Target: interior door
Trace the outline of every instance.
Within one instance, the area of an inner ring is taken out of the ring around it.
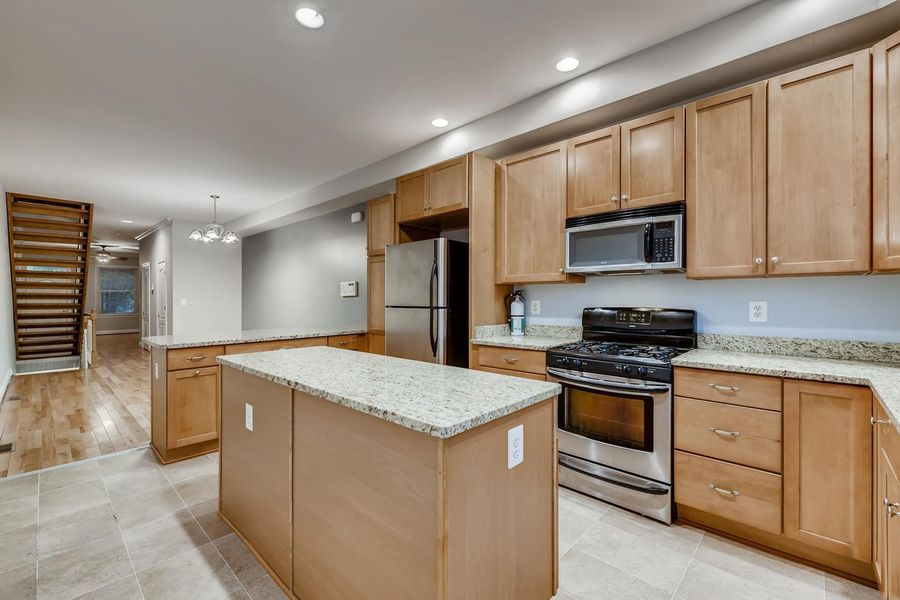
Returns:
[[[155,291],[156,297],[156,335],[167,335],[168,331],[167,322],[168,318],[167,295],[167,261],[163,260],[158,263],[157,268],[157,283]]]
[[[141,338],[146,337],[150,335],[150,320],[151,302],[150,263],[143,263],[141,267]]]

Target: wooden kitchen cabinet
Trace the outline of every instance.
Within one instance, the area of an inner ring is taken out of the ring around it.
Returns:
[[[395,243],[394,194],[384,196],[367,202],[368,210],[367,233],[367,256],[373,256],[384,255],[386,246]]]
[[[687,246],[687,274],[691,278],[745,277],[766,275],[766,81],[687,104],[686,110],[686,138]]]
[[[167,396],[168,410],[168,449],[176,449],[218,439],[219,411],[219,390],[218,367],[214,366],[168,372]]]
[[[619,126],[613,126],[572,139],[567,142],[567,216],[571,218],[617,210],[621,207],[620,198],[620,142],[621,130]]]
[[[368,302],[367,307],[367,331],[383,334],[385,327],[385,256],[376,256],[368,258],[367,279]]]
[[[427,193],[428,187],[428,176],[426,168],[418,171],[396,178],[396,221],[400,222],[409,221],[426,216]]]
[[[497,283],[531,283],[572,281],[565,272],[564,235],[566,212],[566,143],[557,143],[503,159],[500,163],[500,191],[497,210]],[[576,281],[584,281],[580,276]]]
[[[867,387],[786,379],[784,383],[784,536],[810,546],[866,563],[872,558],[872,406],[872,393]]]
[[[871,123],[869,54],[866,50],[818,64],[771,79],[768,85],[768,273],[773,275],[859,273],[869,271],[871,247],[870,132]]]
[[[684,108],[679,106],[621,124],[621,208],[626,209],[676,202],[684,200]]]
[[[900,600],[900,434],[882,406],[876,401],[875,406],[874,434],[875,452],[875,476],[873,510],[875,524],[874,531],[874,558],[873,563],[877,582],[886,600]]]
[[[469,170],[469,155],[465,155],[428,167],[428,191],[426,209],[429,216],[466,208],[468,204]]]
[[[872,154],[873,166],[873,270],[880,272],[900,271],[900,78],[897,74],[900,67],[900,33],[896,33],[873,47],[873,150]]]

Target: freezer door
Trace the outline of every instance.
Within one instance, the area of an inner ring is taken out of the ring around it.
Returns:
[[[446,364],[447,342],[447,309],[411,308],[395,308],[387,307],[386,311],[385,324],[385,355],[441,364]]]
[[[447,239],[435,239],[389,246],[386,250],[385,299],[385,306],[410,307],[446,306],[446,259]]]

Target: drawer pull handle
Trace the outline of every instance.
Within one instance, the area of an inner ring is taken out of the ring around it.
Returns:
[[[725,386],[717,384],[710,383],[709,386],[717,390],[721,391],[738,392],[741,388],[737,386]]]
[[[740,432],[723,430],[713,427],[709,427],[708,430],[720,436],[726,437],[730,437],[735,438],[740,436],[741,434]]]
[[[194,376],[199,376],[200,374],[200,370],[195,370],[194,372]]]
[[[890,425],[892,422],[888,419],[877,419],[874,417],[870,417],[870,421],[871,425],[875,426],[878,425]]]
[[[204,355],[195,355],[187,358],[190,361],[197,361],[205,359],[208,356]]]
[[[900,515],[900,503],[891,503],[887,497],[883,498],[883,502],[886,508],[889,519]]]
[[[721,495],[728,496],[739,496],[740,492],[737,490],[730,490],[719,487],[713,483],[708,484],[709,488]]]
[[[339,346],[345,346],[349,344],[349,342],[347,341],[338,341],[337,344]]]
[[[510,364],[514,364],[519,362],[519,358],[514,356],[504,356],[505,363],[506,362]]]

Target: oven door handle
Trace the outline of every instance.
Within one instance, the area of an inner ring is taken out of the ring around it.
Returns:
[[[664,495],[670,493],[670,488],[659,484],[652,483],[635,476],[623,473],[564,454],[559,452],[557,464],[582,474],[605,482],[609,484],[652,495]]]
[[[665,384],[655,385],[639,384],[641,385],[629,384],[624,384],[613,382],[606,380],[599,380],[570,374],[554,368],[550,367],[546,370],[549,374],[559,379],[561,383],[577,382],[583,384],[596,391],[624,391],[654,393],[670,392],[670,386]]]

